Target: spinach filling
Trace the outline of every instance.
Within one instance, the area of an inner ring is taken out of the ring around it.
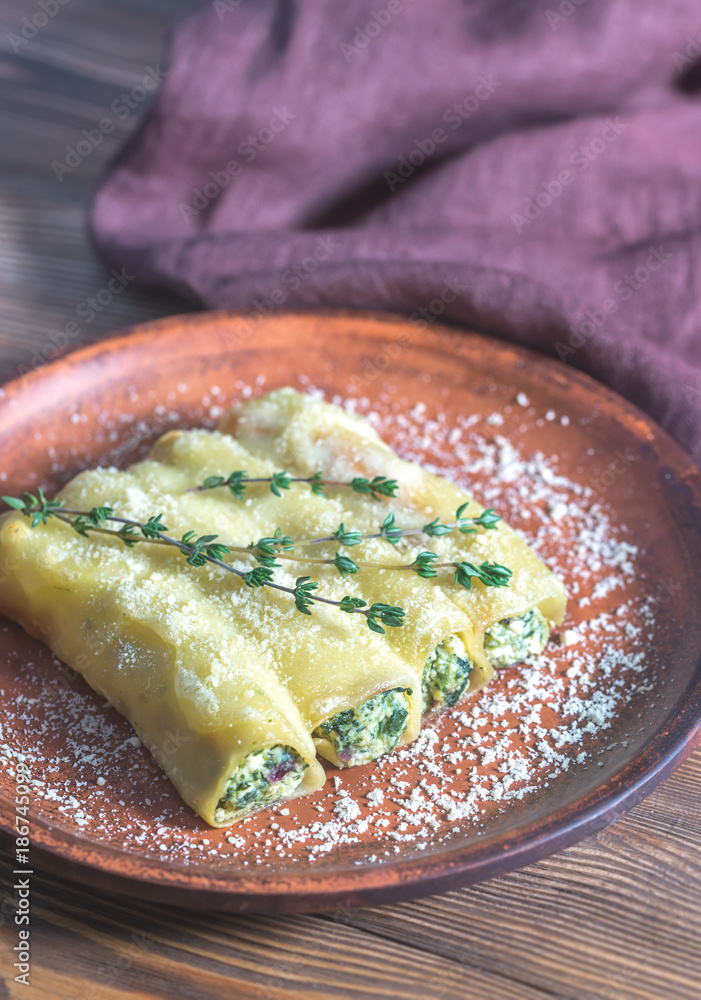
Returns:
[[[456,635],[451,635],[441,642],[428,659],[425,665],[422,678],[422,709],[424,714],[432,709],[440,709],[454,705],[467,689],[473,668],[462,641]]]
[[[260,750],[253,751],[244,757],[229,780],[226,790],[215,811],[215,820],[222,823],[234,813],[250,812],[277,801],[287,799],[301,782],[309,764],[291,747],[277,744]]]
[[[550,632],[547,620],[537,608],[523,615],[504,619],[486,630],[484,644],[485,652],[494,667],[504,667],[523,660],[530,655],[541,653],[549,640]]]
[[[369,762],[394,749],[398,744],[407,726],[409,715],[409,698],[412,690],[405,688],[396,688],[380,693],[357,707],[340,712],[319,725],[313,735],[329,740],[344,766],[356,766]]]

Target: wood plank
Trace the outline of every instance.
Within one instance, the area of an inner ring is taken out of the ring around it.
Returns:
[[[39,8],[37,3],[29,3],[24,0],[4,0],[0,10],[0,50],[17,56],[24,62],[36,60],[53,67],[62,67],[81,74],[91,82],[111,82],[117,84],[135,83],[143,65],[161,56],[168,35],[174,23],[201,6],[198,0],[115,0],[71,0],[26,44],[20,44],[17,53],[9,35],[20,31],[25,16],[31,17]]]
[[[259,917],[201,913],[140,903],[101,894],[98,908],[92,892],[55,877],[34,875],[32,882],[32,989],[36,996],[75,999],[105,986],[107,998],[116,986],[142,996],[178,1000],[191,997],[292,998],[376,998],[386,1000],[445,1000],[449,997],[481,998],[494,995],[509,1000],[541,1000],[548,995],[537,988],[525,987],[477,969],[472,971],[467,987],[462,965],[422,949],[388,941],[352,926],[344,926],[313,916]],[[5,968],[17,936],[9,924],[0,930],[0,958]],[[0,886],[12,886],[10,861],[1,861]]]
[[[38,8],[20,0],[5,0],[0,10],[0,133],[7,139],[0,148],[0,382],[54,357],[57,344],[65,343],[64,326],[75,319],[77,306],[105,286],[110,274],[97,258],[85,228],[92,190],[107,164],[147,110],[147,100],[123,121],[109,109],[114,100],[141,80],[148,65],[158,66],[167,34],[176,19],[200,6],[195,0],[132,2],[125,0],[72,0],[14,56],[9,36]],[[80,322],[81,333],[71,338],[70,348],[89,343],[123,327],[194,308],[173,294],[141,290],[133,283],[90,323]],[[106,115],[114,120],[115,128],[60,184],[50,165],[66,156],[66,145],[76,145],[84,128],[91,129]]]
[[[469,889],[426,900],[364,910],[343,917],[343,921],[388,939],[429,948],[449,959],[553,992],[582,1000],[601,995],[619,1000],[647,1000],[665,998],[697,1000],[701,992],[701,805],[701,751],[697,751],[678,772],[620,822],[564,852],[524,870]]]
[[[92,891],[51,876],[35,876],[32,897],[32,947],[38,966],[36,981],[44,996],[71,997],[112,975],[129,961],[121,985],[154,997],[227,996],[235,983],[238,996],[300,997],[304,996],[401,997],[563,997],[579,1000],[610,996],[616,1000],[696,999],[701,978],[701,906],[699,801],[690,793],[701,774],[701,750],[675,776],[615,826],[552,858],[486,884],[423,900],[368,909],[339,908],[330,916],[265,917],[200,914],[102,895],[97,915]],[[0,886],[11,886],[9,861],[0,871]],[[667,813],[670,801],[683,803],[674,818]],[[9,927],[0,932],[0,956],[5,938],[14,933]],[[403,993],[391,992],[399,980]]]

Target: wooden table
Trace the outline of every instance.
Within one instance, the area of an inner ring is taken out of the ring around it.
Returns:
[[[101,998],[256,998],[260,1000],[372,998],[539,1000],[543,998],[606,1000],[701,998],[701,749],[672,778],[613,827],[545,861],[483,885],[409,903],[315,916],[241,917],[191,912],[105,896],[52,876],[36,874],[33,881],[31,937],[32,961],[30,988],[14,983],[12,947],[17,942],[8,838],[0,841],[0,996],[89,1000]],[[20,369],[51,360],[57,336],[79,304],[105,285],[105,273],[86,237],[86,208],[99,174],[146,108],[140,106],[59,182],[52,165],[105,115],[111,103],[160,61],[170,24],[199,5],[191,0],[66,0],[33,38],[19,44],[11,38],[40,8],[36,2],[3,0],[0,20],[0,380],[12,378]],[[83,324],[82,342],[93,341],[123,326],[184,309],[175,297],[128,288],[89,324]]]

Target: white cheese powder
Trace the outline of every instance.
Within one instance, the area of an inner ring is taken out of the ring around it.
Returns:
[[[316,864],[370,838],[373,865],[447,841],[458,831],[484,832],[494,814],[509,809],[511,801],[547,793],[565,773],[605,765],[612,738],[626,746],[641,731],[654,677],[655,588],[645,597],[634,586],[639,553],[622,524],[614,524],[605,501],[584,482],[573,481],[559,472],[557,456],[522,452],[515,430],[494,434],[513,418],[509,404],[481,419],[472,414],[452,420],[430,414],[423,402],[404,413],[389,395],[376,409],[372,421],[406,458],[423,461],[430,451],[429,468],[447,475],[504,516],[568,584],[571,620],[541,656],[506,670],[472,701],[431,719],[416,741],[365,767],[346,771],[308,799],[300,798],[223,831],[206,829],[181,802],[128,725],[46,652],[38,664],[21,664],[27,678],[23,693],[4,695],[0,725],[0,758],[10,775],[21,760],[31,767],[33,793],[45,811],[129,850],[195,865],[202,856],[239,866],[272,865],[297,857]],[[107,458],[112,463],[127,458],[154,429],[139,423]],[[200,409],[201,423],[211,422],[230,401],[218,386],[212,386]],[[535,408],[524,393],[518,393],[519,419],[529,419]],[[179,414],[161,406],[160,430],[178,423]],[[107,413],[101,419],[105,443],[118,437]],[[347,411],[368,415],[370,401],[355,397]],[[616,615],[600,606],[613,592],[620,596]],[[193,695],[185,673],[179,678],[183,696]],[[620,720],[623,708],[633,721],[628,732]],[[254,389],[240,382],[236,392],[248,397]],[[151,805],[146,811],[140,788],[147,788]],[[308,379],[300,381],[308,391],[322,394]],[[570,418],[561,415],[559,425],[566,430]],[[545,421],[555,421],[555,410],[546,411]],[[367,863],[365,847],[355,863]]]

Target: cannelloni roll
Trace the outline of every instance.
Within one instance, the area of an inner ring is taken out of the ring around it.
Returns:
[[[402,526],[421,525],[437,518],[442,522],[454,521],[457,510],[469,500],[464,517],[478,517],[485,509],[453,484],[396,455],[365,420],[348,414],[342,409],[291,389],[284,389],[235,405],[223,416],[219,429],[238,438],[248,449],[299,476],[308,476],[321,468],[328,479],[346,480],[356,475],[371,478],[379,474],[398,481],[397,494],[383,502],[383,516],[390,510]],[[464,612],[469,623],[462,631],[474,669],[465,695],[479,689],[490,680],[494,667],[506,666],[544,649],[552,626],[562,624],[566,605],[566,593],[561,580],[546,567],[525,541],[501,520],[494,529],[463,535],[456,532],[439,538],[403,538],[393,550],[383,541],[374,558],[391,562],[406,562],[406,551],[428,547],[446,561],[464,558],[474,563],[499,563],[513,570],[508,587],[487,587],[476,580],[470,589],[452,585],[449,573],[436,576],[447,598]],[[347,520],[367,532],[378,522],[378,511],[358,494],[343,495]],[[401,643],[403,638],[393,634],[388,641]]]
[[[396,456],[367,423],[319,400],[285,389],[234,406],[216,430],[172,431],[157,441],[148,458],[125,471],[109,468],[82,472],[57,496],[62,505],[43,519],[19,508],[0,518],[0,558],[9,569],[0,582],[0,610],[44,641],[127,718],[185,800],[209,825],[226,826],[267,805],[311,793],[325,782],[321,757],[340,767],[362,765],[417,737],[424,713],[455,704],[487,683],[496,667],[543,649],[552,624],[561,622],[566,599],[561,583],[504,522],[463,535],[456,529],[440,537],[398,536],[392,544],[378,526],[392,516],[398,528],[415,529],[430,521],[455,522],[456,509],[468,504],[462,517],[478,517],[483,509],[453,485]],[[418,550],[431,548],[435,560],[499,563],[513,570],[507,586],[455,586],[452,569],[438,569],[434,578],[420,576],[409,565]],[[372,630],[362,613],[343,613],[338,602],[403,609],[402,626]],[[355,476],[396,478],[396,495],[375,499],[342,486]],[[289,597],[302,578],[313,579],[326,602],[314,601],[309,615]],[[264,543],[273,543],[274,571],[263,585],[250,578]],[[192,539],[200,537],[228,547],[218,558],[193,559]],[[323,475],[324,489],[313,491],[307,482],[288,482],[274,491],[269,484],[284,469],[293,480]],[[247,481],[241,492],[204,484],[238,471]],[[126,524],[143,525],[158,514],[160,530],[147,537]],[[77,519],[75,513],[110,508],[108,521]],[[345,545],[337,539],[343,526],[363,536]],[[351,560],[340,573],[339,552]]]

